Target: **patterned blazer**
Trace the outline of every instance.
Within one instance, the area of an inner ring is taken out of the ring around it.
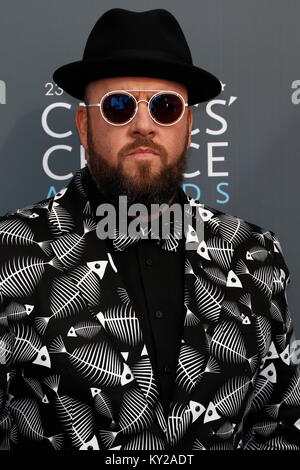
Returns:
[[[0,449],[82,450],[89,449],[141,450],[264,449],[300,449],[300,378],[291,315],[288,308],[286,295],[289,273],[278,239],[274,233],[239,218],[204,205],[187,197],[187,204],[203,222],[204,234],[196,250],[185,250],[185,318],[171,404],[166,417],[163,412],[157,386],[139,320],[126,289],[114,263],[114,254],[105,241],[97,238],[96,221],[81,183],[85,168],[76,173],[69,184],[54,197],[9,213],[0,218],[0,364],[1,392]],[[195,235],[190,231],[185,236],[185,244],[195,241]]]

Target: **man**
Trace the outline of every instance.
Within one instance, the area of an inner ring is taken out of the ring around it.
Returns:
[[[81,142],[86,151],[87,163],[56,196],[3,216],[0,221],[1,367],[1,449],[111,450],[300,449],[300,392],[297,350],[286,295],[289,273],[277,236],[271,231],[188,198],[181,188],[192,127],[192,104],[211,99],[221,91],[220,82],[213,75],[193,65],[188,46],[177,20],[166,10],[139,12],[112,8],[99,19],[89,36],[82,61],[63,66],[54,73],[54,80],[68,93],[82,101],[76,114],[76,122]],[[118,222],[113,228],[113,236],[105,237],[104,212],[113,207]],[[154,203],[163,208],[141,214],[128,210],[124,219],[119,196],[125,196],[129,208],[151,209]],[[183,211],[165,225],[162,219],[176,205]],[[154,220],[162,222],[158,231],[148,227]],[[137,221],[137,231],[126,230]]]

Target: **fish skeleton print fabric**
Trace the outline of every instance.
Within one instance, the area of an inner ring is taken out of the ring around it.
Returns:
[[[164,414],[139,318],[114,262],[114,250],[108,250],[106,241],[98,238],[96,232],[97,220],[93,214],[82,184],[85,167],[75,174],[69,184],[54,197],[6,214],[0,218],[0,366],[1,391],[0,448],[11,450],[204,450],[248,449],[253,450],[300,450],[300,379],[296,344],[291,315],[287,303],[286,290],[290,277],[277,236],[271,231],[202,204],[186,196],[186,201],[195,218],[200,216],[204,228],[202,241],[191,229],[185,235],[185,246],[196,242],[196,250],[185,249],[185,316],[173,392],[168,414]],[[163,249],[174,249],[174,243],[166,243]]]

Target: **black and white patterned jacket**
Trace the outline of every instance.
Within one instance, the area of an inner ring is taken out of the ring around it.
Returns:
[[[114,253],[108,251],[106,242],[97,237],[95,220],[81,182],[85,168],[76,173],[69,184],[54,197],[0,217],[0,368],[1,390],[0,449],[78,450],[83,449],[147,450],[256,449],[300,449],[300,378],[291,315],[287,305],[286,290],[290,275],[278,239],[274,233],[239,218],[206,206],[187,197],[187,202],[204,224],[204,236],[197,249],[185,251],[185,291],[184,300],[186,313],[169,416],[165,419],[155,379],[137,314],[114,263]],[[186,234],[186,243],[190,243],[192,234]]]

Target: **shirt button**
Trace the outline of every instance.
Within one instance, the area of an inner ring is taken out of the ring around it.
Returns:
[[[155,313],[155,317],[159,319],[163,317],[163,312],[159,310],[158,309]]]
[[[166,375],[170,374],[171,372],[171,367],[169,365],[165,365],[164,367],[163,365],[163,374]]]
[[[147,258],[146,261],[146,265],[148,266],[152,266],[153,264],[153,262],[151,258]]]

